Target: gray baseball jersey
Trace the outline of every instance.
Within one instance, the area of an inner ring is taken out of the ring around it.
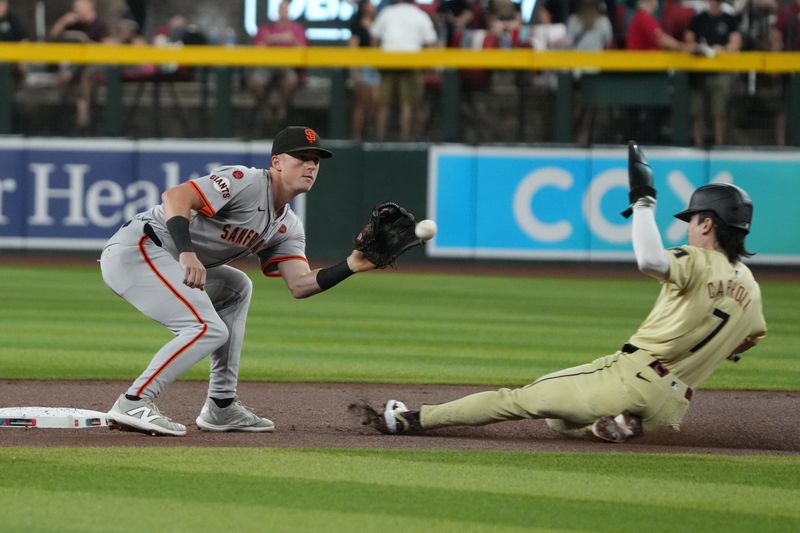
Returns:
[[[189,181],[202,199],[203,207],[191,218],[189,226],[192,243],[199,260],[209,269],[255,253],[261,258],[263,272],[268,275],[277,275],[277,263],[289,259],[305,259],[305,238],[303,225],[288,204],[280,215],[275,215],[272,198],[272,184],[268,174],[268,170],[241,166],[228,166],[217,169],[211,174]],[[160,239],[164,248],[177,257],[178,253],[166,227],[163,204],[159,204],[144,214]]]
[[[183,283],[184,272],[177,260],[179,255],[165,225],[163,204],[137,215],[110,238],[103,251],[100,261],[104,281],[115,292],[147,316],[168,328],[177,334],[154,355],[147,369],[133,383],[126,393],[136,396],[154,398],[167,386],[203,358],[210,355],[211,361],[209,396],[215,398],[230,398],[236,395],[239,364],[252,288],[252,283],[247,275],[226,263],[256,253],[261,259],[262,271],[269,276],[278,276],[278,263],[288,260],[306,260],[304,230],[300,221],[287,204],[279,215],[274,211],[271,180],[268,170],[229,165],[187,183],[200,195],[203,205],[191,218],[189,227],[194,249],[207,270],[205,290],[191,288]]]

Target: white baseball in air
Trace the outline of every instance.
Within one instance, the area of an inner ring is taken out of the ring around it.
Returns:
[[[425,219],[417,223],[415,229],[415,235],[419,238],[423,240],[429,240],[434,237],[437,231],[437,225],[435,221],[429,219]]]

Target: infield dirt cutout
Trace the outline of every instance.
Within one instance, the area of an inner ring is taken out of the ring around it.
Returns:
[[[549,429],[541,419],[505,422],[482,427],[465,427],[440,429],[421,436],[386,436],[361,423],[347,408],[353,401],[365,401],[378,408],[389,398],[402,400],[412,408],[424,403],[441,403],[467,394],[492,389],[484,386],[327,383],[240,382],[239,395],[244,404],[275,422],[276,430],[271,433],[210,433],[201,431],[193,424],[206,397],[206,381],[180,381],[171,385],[156,403],[160,409],[173,419],[187,425],[189,431],[185,437],[156,437],[101,428],[81,429],[36,429],[0,428],[0,446],[203,446],[314,448],[369,448],[604,452],[751,454],[800,454],[800,392],[724,391],[699,390],[680,432],[665,431],[644,436],[623,444],[614,444],[568,439]],[[127,386],[127,382],[1,380],[0,385],[0,406],[75,407],[106,412]]]

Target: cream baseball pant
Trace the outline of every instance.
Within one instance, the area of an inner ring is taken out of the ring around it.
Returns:
[[[240,357],[244,335],[246,319],[252,292],[252,282],[246,274],[230,266],[208,268],[205,291],[183,285],[184,273],[175,257],[155,243],[152,236],[145,234],[145,221],[134,219],[111,237],[102,253],[100,261],[103,278],[108,287],[148,317],[170,329],[175,336],[157,351],[146,370],[133,383],[126,393],[152,399],[156,397],[169,385],[205,356],[210,355],[209,397],[223,399],[235,397]]]
[[[601,357],[590,363],[551,373],[522,388],[481,392],[439,405],[422,405],[420,420],[423,429],[462,425],[478,426],[509,420],[532,418],[546,418],[550,428],[572,436],[585,436],[589,431],[593,422],[604,416],[615,416],[626,410],[641,417],[645,433],[666,426],[677,431],[690,403],[693,391],[661,365],[647,352],[640,350],[632,354],[619,352]]]

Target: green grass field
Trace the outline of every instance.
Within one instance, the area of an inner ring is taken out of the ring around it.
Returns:
[[[3,502],[3,530],[162,531],[502,531],[525,530],[576,531],[743,531],[796,531],[800,522],[797,481],[800,467],[793,458],[686,456],[665,457],[628,454],[571,455],[554,453],[405,451],[387,450],[172,449],[154,449],[16,450],[0,449],[0,498]]]
[[[616,454],[606,448],[596,454],[398,450],[292,450],[245,448],[123,448],[33,449],[0,447],[0,531],[476,531],[800,531],[800,456],[737,456]],[[281,281],[264,279],[254,270],[255,291],[243,357],[242,377],[249,380],[398,382],[420,383],[523,384],[542,374],[613,352],[638,326],[655,299],[659,285],[647,279],[554,279],[400,274],[391,272],[357,276],[328,293],[303,301],[292,300]],[[128,306],[104,287],[97,268],[0,266],[0,377],[16,379],[133,379],[169,334]],[[800,331],[800,285],[786,282],[762,282],[769,338],[737,365],[724,364],[706,387],[798,391],[800,378],[795,350]],[[200,364],[186,377],[206,380],[208,365]]]
[[[267,279],[252,270],[256,286],[247,329],[241,373],[244,380],[394,382],[399,383],[526,384],[543,373],[586,362],[615,350],[634,332],[652,306],[660,286],[644,276],[630,279],[571,279],[420,275],[384,272],[357,276],[331,291],[305,300],[293,300],[281,280]],[[141,315],[104,286],[98,268],[16,267],[0,267],[0,325],[0,367],[4,378],[132,379],[144,368],[157,348],[169,339],[171,333]],[[800,332],[800,284],[787,282],[762,282],[769,337],[738,364],[723,364],[706,387],[735,389],[798,390],[800,367],[795,360]],[[199,364],[187,375],[189,379],[207,379],[207,364]]]

